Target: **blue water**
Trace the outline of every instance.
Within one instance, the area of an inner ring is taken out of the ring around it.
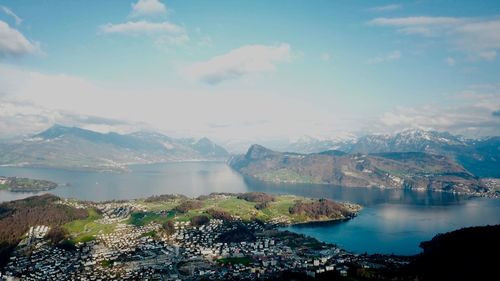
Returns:
[[[320,240],[337,244],[352,251],[360,253],[366,252],[371,253],[378,253],[411,255],[420,252],[418,246],[419,242],[431,239],[435,234],[451,231],[462,227],[500,223],[500,200],[475,199],[451,205],[427,205],[397,204],[387,203],[365,207],[359,217],[346,222],[317,226],[299,226],[287,227],[292,231],[312,236]]]
[[[195,196],[212,192],[235,192],[260,191],[278,194],[286,193],[318,198],[327,198],[358,203],[364,207],[358,217],[345,222],[316,225],[294,226],[286,228],[292,231],[309,235],[323,241],[337,244],[351,251],[360,253],[415,254],[421,251],[418,245],[422,241],[431,239],[434,235],[464,227],[491,224],[500,224],[500,199],[474,199],[447,193],[379,189],[375,188],[345,188],[323,185],[297,184],[271,184],[245,179],[222,163],[210,162],[190,162],[133,166],[129,174],[69,171],[58,169],[28,168],[12,168],[0,167],[0,175],[9,176],[19,176],[51,180],[61,184],[69,183],[50,191],[58,196],[98,201],[117,199],[129,199],[147,197],[152,195],[174,193]],[[0,202],[18,199],[33,195],[33,193],[16,193],[0,190]]]

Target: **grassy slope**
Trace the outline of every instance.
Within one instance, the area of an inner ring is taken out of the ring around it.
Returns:
[[[265,181],[279,182],[302,183],[313,183],[314,181],[315,180],[311,177],[301,175],[296,172],[292,170],[283,168],[275,171],[267,171],[263,173],[257,174],[256,177],[261,179]]]
[[[290,214],[289,210],[295,203],[298,199],[304,202],[310,202],[314,200],[292,195],[283,195],[279,196],[275,196],[275,201],[269,203],[268,207],[258,210],[254,207],[259,203],[245,201],[234,196],[218,197],[213,197],[203,200],[201,208],[190,210],[184,213],[180,213],[172,210],[177,206],[185,199],[172,199],[156,202],[147,202],[143,200],[134,201],[147,209],[147,211],[133,212],[127,221],[127,223],[137,226],[143,226],[153,222],[162,224],[170,220],[177,221],[189,221],[192,217],[202,215],[209,216],[206,211],[213,209],[223,211],[234,217],[238,217],[245,221],[256,219],[268,222],[274,219],[280,219],[281,222],[285,221],[289,223],[301,223],[305,222],[332,219],[327,217],[316,219],[311,218],[305,215],[294,214]],[[64,227],[71,235],[73,242],[84,242],[92,239],[98,234],[112,232],[117,224],[102,224],[97,222],[101,217],[94,208],[88,208],[89,215],[87,218],[73,221],[64,225]]]
[[[152,222],[156,222],[161,224],[165,222],[174,218],[174,213],[170,212],[164,215],[162,215],[152,211],[147,211],[149,212],[138,212],[132,213],[129,220],[128,219],[128,223],[137,226],[143,226],[148,224]]]
[[[87,241],[92,240],[95,235],[102,233],[109,233],[113,231],[116,225],[117,224],[101,224],[95,221],[101,218],[101,217],[94,208],[88,208],[89,215],[87,218],[70,222],[64,225],[64,228],[71,234],[73,242],[83,242]]]
[[[255,207],[256,203],[239,199],[234,196],[226,198],[212,198],[203,200],[203,208],[192,210],[182,214],[169,213],[168,215],[163,215],[155,214],[154,211],[163,210],[170,210],[179,204],[180,200],[173,200],[161,202],[150,203],[142,202],[147,209],[152,212],[135,214],[129,222],[136,225],[142,225],[153,221],[161,223],[171,219],[178,221],[187,221],[194,216],[205,214],[207,210],[212,209],[222,210],[236,217],[239,217],[243,220],[249,221],[255,218],[260,219],[264,221],[268,221],[274,218],[283,217],[288,219],[293,223],[308,222],[310,219],[304,216],[289,214],[289,208],[294,204],[296,200],[310,201],[312,199],[289,195],[276,196],[276,202],[270,202],[268,207],[262,210],[257,210]]]

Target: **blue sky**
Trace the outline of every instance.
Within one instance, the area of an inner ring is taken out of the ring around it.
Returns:
[[[36,130],[57,122],[104,130],[121,130],[148,127],[176,135],[206,135],[218,139],[289,138],[304,135],[327,137],[344,136],[349,133],[390,132],[408,127],[443,130],[474,136],[498,134],[500,118],[493,112],[500,110],[500,24],[500,1],[192,1],[188,0],[76,1],[0,1],[0,100],[3,111],[0,129],[11,134]],[[85,116],[98,116],[110,122],[84,123]]]

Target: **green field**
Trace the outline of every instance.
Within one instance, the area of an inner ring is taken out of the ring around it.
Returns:
[[[232,258],[226,258],[218,259],[217,262],[221,264],[241,264],[246,265],[250,264],[252,260],[248,257],[236,257]]]
[[[72,241],[76,243],[79,242],[87,242],[94,239],[96,234],[100,234],[111,233],[115,228],[116,224],[102,224],[95,221],[101,218],[101,217],[94,208],[88,208],[89,215],[86,219],[76,220],[68,223],[63,226],[70,234]]]
[[[156,222],[161,224],[165,222],[174,218],[174,214],[173,212],[169,212],[168,214],[163,215],[153,211],[150,211],[146,212],[136,212],[132,213],[129,220],[128,219],[128,223],[137,226],[143,226],[148,224],[152,222]]]
[[[184,198],[179,198],[160,200],[152,202],[145,200],[136,200],[134,201],[146,210],[131,213],[127,223],[136,226],[144,226],[154,222],[155,223],[163,224],[169,221],[180,222],[189,221],[196,216],[204,216],[212,218],[212,211],[214,210],[227,216],[245,221],[259,220],[265,222],[272,222],[284,224],[304,223],[314,221],[331,220],[331,217],[317,218],[313,218],[303,213],[299,214],[291,214],[290,209],[297,201],[301,201],[305,203],[317,200],[291,195],[281,195],[271,197],[264,207],[258,207],[262,203],[246,201],[245,199],[239,199],[237,195],[211,195],[201,200],[197,200]],[[103,217],[93,208],[88,208],[88,218],[73,221],[63,225],[70,235],[71,242],[76,243],[89,241],[95,239],[95,235],[111,233],[116,228],[116,223],[110,224],[102,224],[97,221]],[[175,208],[180,205],[187,202],[192,209]],[[152,232],[144,235],[153,237],[157,234]]]
[[[298,183],[313,183],[315,182],[313,178],[311,177],[301,175],[296,172],[289,169],[281,169],[279,170],[266,172],[258,174],[255,176],[258,178],[265,181],[279,182]]]
[[[168,200],[156,202],[147,202],[144,200],[137,200],[137,202],[147,206],[148,211],[155,211],[170,210],[172,209],[181,203],[182,199],[171,199],[173,200]]]
[[[206,211],[213,209],[223,211],[233,216],[245,221],[249,221],[257,219],[267,222],[273,219],[280,218],[291,223],[300,223],[312,220],[304,215],[294,215],[290,214],[289,209],[294,205],[297,200],[301,200],[306,202],[313,200],[302,197],[290,195],[283,195],[279,196],[275,196],[275,202],[269,202],[269,206],[261,210],[255,209],[258,203],[245,201],[234,196],[228,196],[224,198],[218,197],[209,198],[202,201],[203,205],[201,208],[190,210],[185,213],[179,213],[172,210],[182,201],[180,200],[174,200],[162,202],[149,203],[142,201],[141,203],[149,212],[135,212],[130,218],[129,223],[138,226],[147,224],[151,222],[163,223],[169,220],[178,221],[189,221],[193,216],[204,215],[209,216]],[[164,215],[159,215],[158,210],[171,211]]]

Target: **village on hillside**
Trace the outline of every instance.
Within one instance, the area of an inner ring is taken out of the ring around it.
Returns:
[[[275,221],[245,220],[235,217],[227,218],[214,216],[204,219],[197,215],[188,220],[171,220],[163,224],[153,221],[143,224],[131,224],[130,220],[134,213],[145,211],[145,206],[139,202],[130,201],[95,203],[63,199],[56,204],[70,205],[75,208],[88,208],[91,204],[100,214],[97,223],[106,226],[113,226],[112,230],[101,229],[93,236],[85,236],[70,243],[51,244],[50,226],[40,225],[32,226],[15,249],[0,276],[5,280],[188,280],[274,279],[286,273],[298,273],[310,278],[327,273],[342,277],[348,276],[362,270],[398,267],[408,263],[407,258],[392,256],[375,256],[352,254],[334,245],[320,242],[312,238],[279,229],[280,223]],[[91,224],[86,224],[86,231],[91,231]]]

